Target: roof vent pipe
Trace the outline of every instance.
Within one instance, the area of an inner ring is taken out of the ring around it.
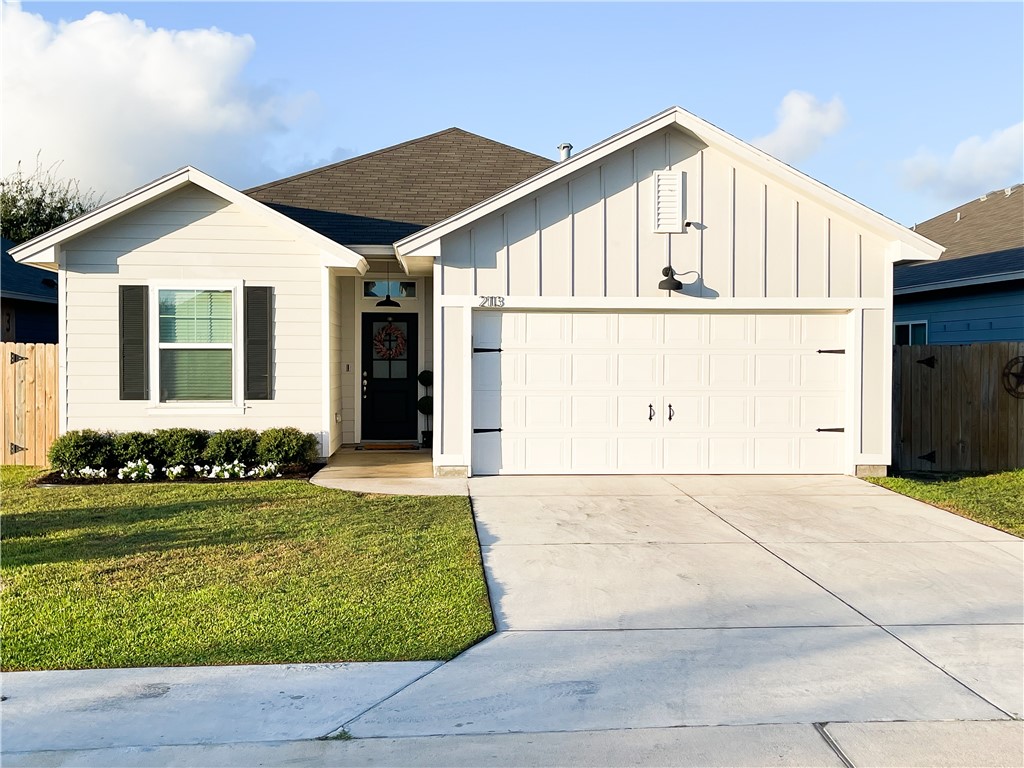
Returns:
[[[569,143],[562,143],[557,147],[560,152],[560,161],[564,161],[570,158],[573,145]]]

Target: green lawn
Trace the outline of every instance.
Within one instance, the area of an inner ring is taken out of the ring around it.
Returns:
[[[319,488],[302,481],[33,487],[25,485],[39,470],[3,466],[0,476],[2,495],[2,545],[0,609],[4,626],[0,668],[8,670],[177,665],[432,659],[447,659],[494,631],[469,504],[467,498],[362,496]]]
[[[1024,469],[988,475],[936,480],[894,477],[880,478],[870,478],[870,481],[905,495],[921,500],[971,519],[1019,536],[1024,536]]]

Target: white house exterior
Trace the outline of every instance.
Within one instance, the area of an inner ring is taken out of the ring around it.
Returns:
[[[942,248],[679,109],[673,108],[390,245],[339,242],[193,169],[184,169],[12,251],[15,258],[59,269],[62,429],[147,429],[175,425],[214,428],[293,425],[320,435],[324,456],[346,443],[415,439],[428,423],[409,410],[424,390],[411,384],[374,411],[375,392],[425,368],[434,370],[434,466],[437,475],[524,473],[855,473],[890,461],[892,264],[903,259],[936,259]],[[146,349],[145,387],[125,400],[125,296],[149,306],[134,338]],[[268,390],[251,384],[264,365],[255,318],[269,301]],[[396,293],[400,307],[378,307],[381,282]],[[670,266],[683,286],[673,291],[658,287]],[[387,338],[391,351],[379,359],[374,337]],[[219,329],[197,341],[190,334],[199,326]],[[404,413],[393,428],[381,425],[397,408]]]

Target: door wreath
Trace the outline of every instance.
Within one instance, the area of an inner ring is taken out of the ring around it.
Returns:
[[[388,323],[380,328],[373,338],[373,347],[375,356],[379,359],[386,360],[392,360],[399,359],[404,356],[407,345],[405,334],[392,323]],[[389,341],[393,343],[389,347]]]

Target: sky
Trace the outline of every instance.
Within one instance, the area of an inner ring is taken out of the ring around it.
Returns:
[[[563,141],[581,150],[675,104],[784,160],[814,178],[909,227],[987,192],[1024,181],[1024,3],[561,3],[9,2],[1,0],[0,173],[40,166],[79,181],[109,200],[183,165],[192,165],[241,189],[455,126],[554,159]]]

